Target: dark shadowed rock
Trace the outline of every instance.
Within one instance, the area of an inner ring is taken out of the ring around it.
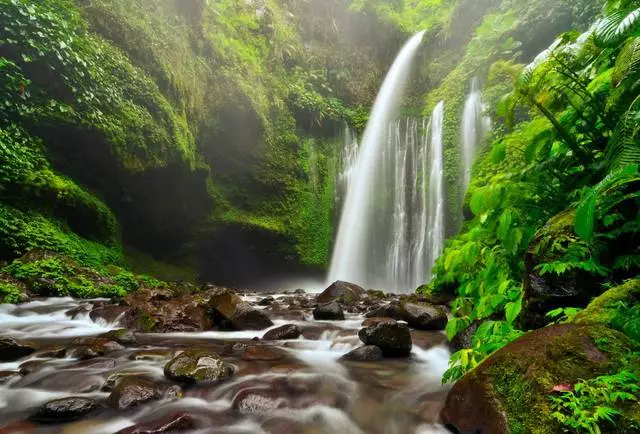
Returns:
[[[350,303],[358,301],[365,291],[362,287],[348,282],[336,281],[327,288],[320,294],[318,295],[316,299],[318,303],[323,304],[338,300],[348,302]]]
[[[411,335],[408,326],[403,323],[399,323],[394,320],[389,320],[360,330],[358,336],[365,345],[374,345],[381,348],[384,357],[405,357],[410,354],[412,347]]]
[[[426,304],[421,304],[407,303],[402,306],[402,312],[401,310],[402,319],[408,323],[410,327],[420,330],[444,330],[447,323],[447,316],[445,311],[439,307]]]
[[[270,296],[267,296],[258,301],[257,305],[258,304],[260,306],[268,306],[272,305],[275,301],[274,297]]]
[[[287,324],[282,326],[268,331],[263,337],[264,340],[280,340],[297,339],[301,334],[301,330],[297,325],[291,324]]]
[[[118,432],[117,434],[152,434],[173,433],[186,432],[191,431],[197,428],[196,418],[190,414],[182,412],[177,412],[166,415],[154,420],[146,421],[124,429]]]
[[[39,408],[29,419],[39,423],[62,423],[74,421],[83,418],[98,408],[98,404],[92,399],[76,397],[59,399],[48,402]]]
[[[314,319],[319,320],[344,320],[345,318],[344,313],[340,305],[336,302],[330,302],[332,303],[322,304],[318,306],[314,309],[313,314]]]
[[[383,359],[383,355],[382,351],[379,347],[372,345],[366,345],[353,350],[348,353],[341,358],[342,360],[355,361],[379,361]]]
[[[468,349],[472,347],[472,339],[478,328],[482,322],[480,321],[474,321],[473,323],[460,332],[452,339],[450,344],[452,351],[456,352],[463,349]]]
[[[221,359],[217,354],[202,350],[188,350],[178,355],[165,365],[164,369],[164,373],[166,377],[172,380],[188,383],[210,383],[223,381],[229,379],[233,374],[233,368]]]
[[[0,341],[0,362],[9,362],[17,360],[30,355],[35,352],[35,348],[32,347],[26,344],[22,344],[17,342],[11,338],[2,338]]]
[[[585,380],[612,373],[617,361],[632,345],[624,335],[602,326],[580,326],[564,324],[544,328],[527,334],[496,352],[455,384],[448,395],[441,416],[442,422],[454,426],[462,433],[489,433],[504,434],[513,432],[534,433],[552,433],[563,432],[563,427],[551,416],[551,412],[542,410],[549,407],[549,395],[557,384],[572,385],[581,380]],[[608,353],[599,347],[597,342],[608,342],[604,348],[616,349]]]
[[[121,410],[139,406],[148,402],[165,398],[174,398],[180,395],[180,389],[176,386],[164,387],[146,379],[128,376],[122,378],[117,384],[109,397],[109,403],[111,407]]]

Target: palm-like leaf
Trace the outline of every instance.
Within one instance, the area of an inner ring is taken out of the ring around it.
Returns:
[[[604,47],[610,47],[615,46],[635,31],[640,23],[640,8],[618,11],[606,16],[599,21],[594,30],[594,39],[597,45]]]
[[[615,86],[619,85],[625,80],[630,77],[633,77],[640,74],[640,37],[629,39],[618,56],[613,74],[613,82]]]
[[[632,164],[640,164],[640,111],[638,111],[640,104],[640,96],[631,105],[627,111],[623,114],[614,131],[609,141],[606,152],[606,156],[607,162],[611,170],[612,170]]]

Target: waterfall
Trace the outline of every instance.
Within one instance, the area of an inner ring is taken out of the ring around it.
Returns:
[[[430,145],[429,149],[430,161],[429,189],[428,193],[427,218],[427,260],[430,265],[427,269],[428,271],[428,280],[432,278],[431,269],[436,260],[442,252],[444,247],[444,217],[445,209],[444,186],[443,136],[444,110],[444,103],[442,100],[434,109],[428,130],[430,131]]]
[[[489,130],[491,125],[489,117],[483,116],[484,106],[481,100],[481,89],[478,78],[473,78],[471,85],[471,89],[465,103],[461,128],[462,156],[462,186],[463,194],[465,193],[470,183],[472,166],[476,153],[478,144]]]
[[[336,210],[342,210],[344,203],[345,197],[352,179],[357,159],[359,145],[357,136],[345,122],[342,137],[342,148],[338,158],[337,166],[338,170],[335,182],[334,193],[334,205]]]
[[[371,287],[379,287],[392,290],[407,290],[403,283],[393,280],[392,274],[396,277],[400,270],[394,271],[390,276],[386,271],[395,260],[383,260],[390,244],[382,232],[390,225],[394,225],[406,217],[406,210],[393,210],[390,222],[384,205],[388,202],[388,194],[401,198],[403,193],[394,188],[381,188],[385,185],[380,183],[388,174],[390,158],[384,159],[385,147],[391,142],[389,134],[402,134],[390,127],[396,117],[400,101],[410,74],[413,60],[422,40],[424,31],[413,36],[401,50],[387,75],[374,105],[351,176],[341,215],[338,233],[335,243],[329,274],[329,281],[338,280],[345,280]],[[394,253],[406,248],[407,240],[402,233],[402,227],[397,235],[402,246],[395,246],[391,249]],[[409,150],[403,155],[396,155],[393,163],[407,162]],[[398,165],[398,171],[394,175],[402,176],[402,170]],[[406,263],[408,258],[402,257],[400,262]]]

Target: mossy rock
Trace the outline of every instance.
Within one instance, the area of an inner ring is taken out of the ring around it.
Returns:
[[[172,380],[190,384],[221,382],[230,378],[234,374],[234,369],[220,358],[217,354],[204,350],[199,350],[188,350],[178,355],[165,365],[164,369],[164,373],[167,378]]]
[[[456,383],[450,392],[441,415],[443,423],[453,425],[460,432],[483,432],[495,434],[507,433],[520,434],[543,434],[563,432],[563,428],[551,416],[549,395],[555,385],[575,383],[615,372],[619,369],[620,358],[632,348],[632,343],[621,333],[600,325],[582,325],[563,324],[548,327],[529,333],[498,351]]]
[[[520,327],[525,330],[539,328],[548,324],[548,318],[544,317],[547,312],[559,307],[585,307],[593,297],[600,294],[602,279],[586,271],[577,269],[569,270],[560,275],[554,273],[540,274],[537,269],[539,265],[559,260],[569,246],[578,241],[578,237],[575,233],[574,228],[576,211],[570,208],[551,218],[537,233],[529,245],[525,255],[525,269],[523,306],[520,318]]]
[[[28,300],[28,296],[26,292],[26,287],[23,283],[6,273],[0,273],[0,303],[17,304]]]
[[[623,302],[629,306],[631,306],[640,301],[640,279],[631,279],[621,285],[611,288],[595,299],[582,311],[577,314],[571,321],[576,324],[596,324],[611,325],[617,313],[617,306],[619,302]]]

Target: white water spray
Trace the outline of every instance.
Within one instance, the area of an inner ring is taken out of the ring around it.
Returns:
[[[489,118],[483,115],[484,106],[481,100],[481,88],[478,81],[475,77],[471,83],[471,89],[465,103],[461,127],[462,155],[462,163],[463,179],[462,184],[463,194],[465,194],[470,182],[472,166],[477,150],[478,144],[489,130],[491,126],[491,122]]]
[[[444,219],[445,208],[444,187],[443,131],[444,115],[444,101],[441,101],[434,109],[428,130],[431,132],[429,153],[430,157],[430,170],[427,214],[427,259],[429,266],[427,269],[428,281],[432,278],[432,266],[443,251],[444,245],[445,224]]]
[[[380,215],[377,205],[383,201],[385,192],[377,190],[375,186],[384,169],[382,165],[385,141],[392,130],[388,127],[396,117],[400,101],[411,71],[411,66],[422,40],[424,31],[413,36],[403,47],[391,68],[376,99],[370,119],[364,134],[362,143],[341,214],[340,223],[329,274],[329,281],[338,280],[346,280],[372,287],[382,285],[393,285],[385,289],[398,290],[397,283],[387,276],[381,280],[376,269],[385,263],[379,260],[370,261],[376,257],[380,258],[381,253],[374,251],[375,247],[370,243],[372,231],[381,229],[375,226],[375,221],[384,221],[384,215]]]

